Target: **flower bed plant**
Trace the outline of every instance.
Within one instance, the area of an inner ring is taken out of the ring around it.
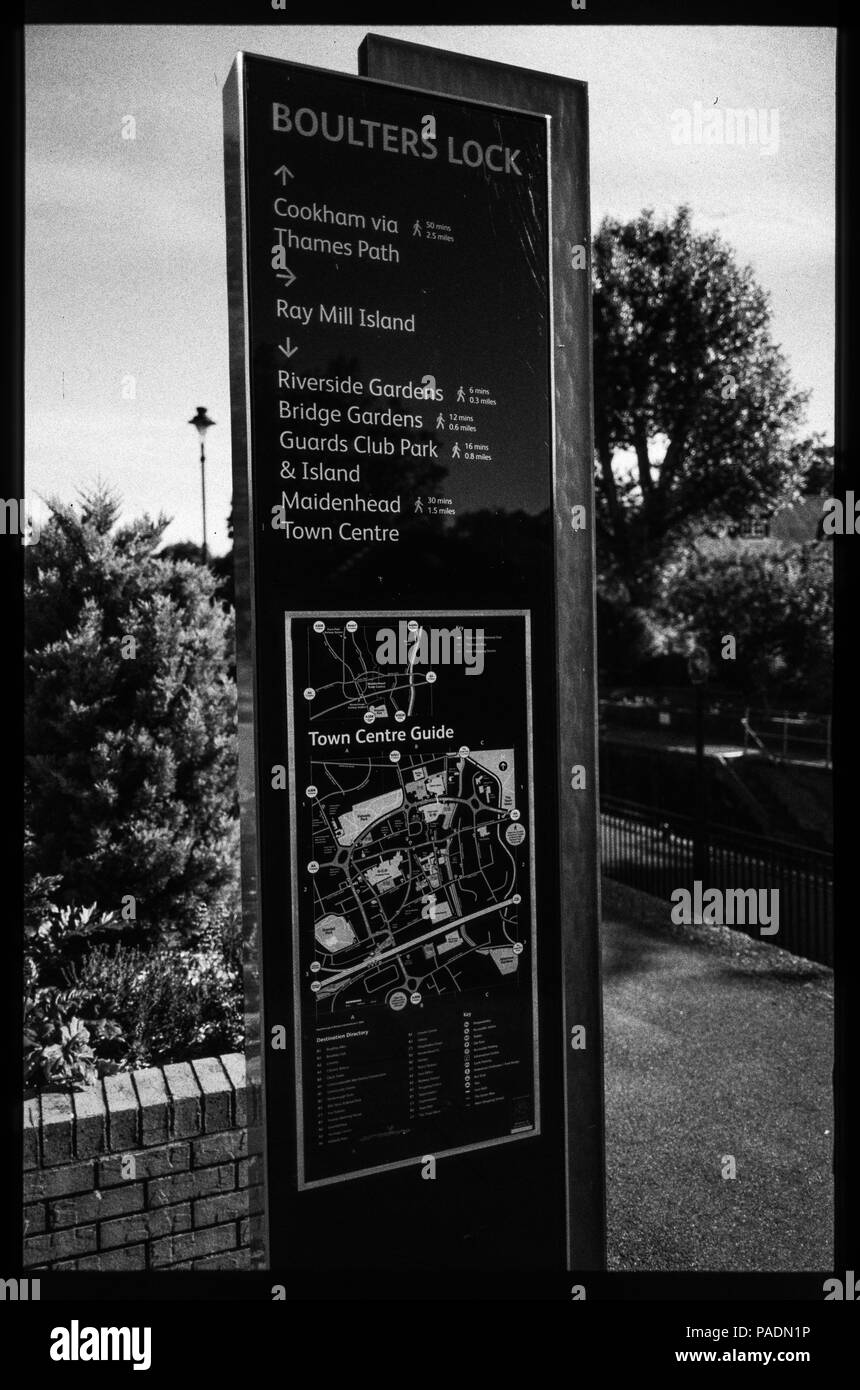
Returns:
[[[128,924],[92,905],[77,909],[47,904],[26,931],[24,1023],[24,1080],[31,1085],[65,1085],[78,1089],[109,1073],[241,1049],[244,1041],[240,925],[236,909],[198,909],[187,933],[164,933],[155,945],[140,945],[128,940]]]

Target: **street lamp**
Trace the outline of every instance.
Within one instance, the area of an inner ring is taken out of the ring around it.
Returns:
[[[201,475],[203,535],[202,554],[204,563],[208,562],[206,515],[205,462],[205,435],[207,430],[217,422],[208,417],[205,406],[198,406],[196,415],[187,422],[197,429],[200,440],[200,453]]]
[[[709,867],[708,838],[708,792],[705,771],[704,734],[704,692],[710,673],[710,659],[706,650],[699,646],[694,646],[687,656],[687,663],[689,678],[694,687],[695,697],[696,788],[696,799],[693,844],[693,877],[704,883]]]

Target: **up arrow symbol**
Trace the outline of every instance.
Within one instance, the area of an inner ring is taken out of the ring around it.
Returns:
[[[283,165],[274,171],[275,176],[281,176],[282,185],[285,185],[287,177],[292,178],[294,177],[292,173],[286,165]]]
[[[288,337],[286,341],[286,346],[279,344],[279,350],[289,358],[297,352],[298,348],[291,345],[291,339]]]

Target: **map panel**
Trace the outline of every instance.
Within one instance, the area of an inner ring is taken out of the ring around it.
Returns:
[[[477,614],[431,613],[288,615],[286,622],[293,868],[292,926],[294,946],[300,1186],[307,1186],[538,1133],[529,614],[505,611]]]

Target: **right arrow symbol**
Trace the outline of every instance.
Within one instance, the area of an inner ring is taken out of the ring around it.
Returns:
[[[291,345],[291,339],[288,337],[286,341],[286,346],[279,344],[279,349],[289,358],[297,352],[298,348]]]
[[[286,287],[289,287],[293,283],[296,278],[292,271],[287,267],[285,267],[285,272],[279,272],[276,278],[280,278],[286,280]]]
[[[294,177],[292,173],[286,165],[283,165],[274,171],[275,176],[281,176],[282,185],[285,185],[287,177],[291,178]]]

